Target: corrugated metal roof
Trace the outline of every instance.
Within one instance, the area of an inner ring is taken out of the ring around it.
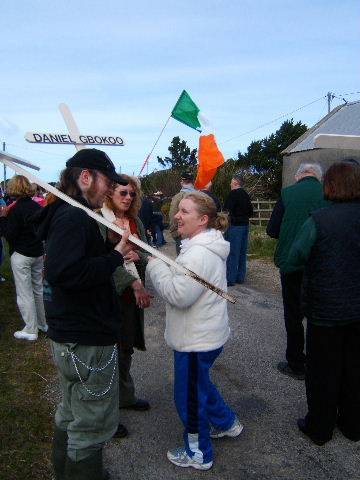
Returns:
[[[301,151],[314,149],[314,137],[318,134],[360,135],[360,101],[341,106],[336,109],[310,129],[301,137],[287,148],[283,153],[289,154]]]

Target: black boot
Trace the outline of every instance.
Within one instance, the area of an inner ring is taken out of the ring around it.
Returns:
[[[108,472],[103,469],[102,450],[99,450],[94,453],[88,457],[78,462],[74,462],[68,456],[66,462],[66,480],[109,480],[110,476]]]
[[[65,480],[65,467],[67,455],[67,447],[68,437],[67,432],[62,430],[55,426],[54,429],[53,439],[52,446],[52,462],[54,470],[56,480]]]

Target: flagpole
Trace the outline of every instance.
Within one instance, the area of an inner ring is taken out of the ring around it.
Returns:
[[[165,129],[171,118],[171,115],[170,115],[162,129],[150,152],[147,156],[141,168],[139,175],[140,176],[145,167],[148,163],[149,159],[155,148],[159,140]]]

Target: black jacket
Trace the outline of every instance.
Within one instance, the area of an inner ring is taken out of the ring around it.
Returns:
[[[229,212],[230,219],[231,225],[236,226],[241,226],[249,224],[249,220],[253,215],[253,209],[250,198],[248,194],[244,189],[240,188],[236,188],[231,191],[226,199],[224,206],[224,210]]]
[[[153,205],[151,201],[148,198],[144,197],[142,201],[142,204],[139,213],[139,217],[144,225],[145,231],[149,230],[151,227],[153,216]]]
[[[70,342],[86,345],[109,345],[115,343],[119,338],[121,312],[114,286],[112,276],[117,267],[123,264],[123,258],[120,253],[114,250],[107,251],[106,245],[101,235],[96,221],[89,217],[85,212],[58,199],[56,202],[44,208],[38,219],[39,229],[38,234],[46,243],[44,294],[44,300],[47,322],[49,327],[48,336],[53,340],[60,343]],[[85,199],[76,199],[87,206]]]
[[[15,252],[28,257],[39,257],[43,255],[43,246],[41,241],[37,238],[32,217],[42,208],[29,197],[18,198],[15,205],[10,210],[7,217],[0,217],[0,235],[5,237],[9,244],[9,251],[10,255]]]
[[[329,207],[318,210],[311,214],[315,224],[317,235],[306,269],[307,284],[305,289],[306,293],[307,314],[310,320],[319,325],[334,326],[360,321],[360,201],[335,203]]]

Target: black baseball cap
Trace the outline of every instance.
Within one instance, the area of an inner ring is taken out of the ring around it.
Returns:
[[[194,177],[190,172],[185,172],[187,171],[183,172],[182,172],[180,177],[181,179],[187,181],[191,181],[189,182],[193,181]]]
[[[116,170],[114,164],[106,153],[97,149],[94,148],[90,149],[82,149],[76,152],[77,153],[66,162],[66,167],[70,168],[73,167],[95,170],[99,171],[112,181],[119,184],[123,185],[127,185],[128,181],[122,176],[116,173]]]

